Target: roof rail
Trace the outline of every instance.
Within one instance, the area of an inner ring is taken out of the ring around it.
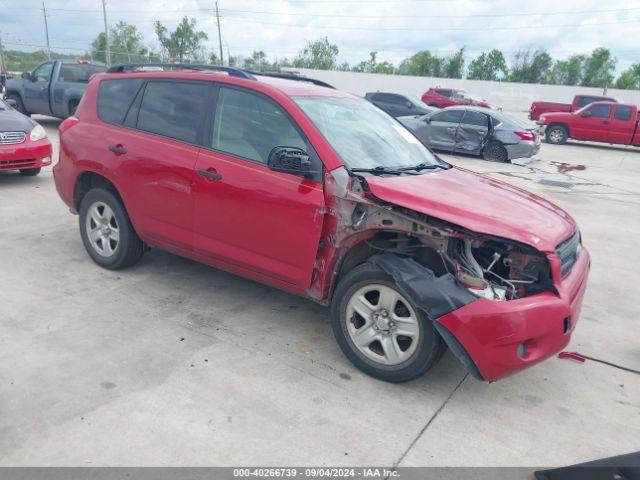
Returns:
[[[311,83],[315,85],[333,89],[335,89],[335,87],[323,81],[316,79],[300,75],[294,72],[258,72],[247,70],[244,71],[250,75],[259,76],[263,76],[286,79],[289,80],[301,81]]]
[[[159,67],[164,70],[179,69],[184,69],[200,71],[219,71],[228,73],[231,76],[242,78],[255,80],[255,78],[250,72],[240,69],[232,67],[200,64],[162,63],[128,63],[124,64],[114,65],[107,70],[107,73],[115,73],[132,72],[145,67]]]

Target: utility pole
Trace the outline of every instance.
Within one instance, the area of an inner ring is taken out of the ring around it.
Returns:
[[[103,15],[104,23],[104,28],[106,48],[106,62],[107,66],[111,66],[111,58],[109,42],[109,38],[107,22],[106,7],[106,0],[102,0]]]
[[[47,52],[47,56],[50,61],[51,57],[51,53],[49,37],[47,18],[45,4],[43,0],[42,4],[42,8],[44,17],[45,30],[46,36]]]
[[[218,4],[217,0],[215,2],[216,17],[217,19],[217,25],[219,41],[220,65],[224,65],[223,52],[222,42],[221,37],[220,16],[219,15]]]
[[[5,70],[4,56],[2,40],[1,35],[0,33],[0,74],[2,74]]]

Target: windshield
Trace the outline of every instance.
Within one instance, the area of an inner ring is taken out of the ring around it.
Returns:
[[[369,168],[384,167],[389,168],[410,167],[420,164],[441,165],[433,154],[414,136],[403,126],[393,118],[365,100],[352,98],[318,97],[294,97],[294,100],[313,122],[348,168]]]

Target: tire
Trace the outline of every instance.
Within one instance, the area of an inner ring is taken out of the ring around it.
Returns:
[[[501,143],[497,142],[491,142],[486,145],[482,152],[483,159],[490,161],[504,163],[508,161],[508,153],[505,147]]]
[[[132,266],[140,260],[143,254],[143,243],[137,235],[121,202],[113,192],[100,188],[93,188],[82,199],[79,211],[79,224],[81,237],[86,250],[95,263],[104,268],[111,270],[121,270]]]
[[[21,113],[28,116],[30,115],[26,110],[23,103],[21,98],[19,94],[12,93],[5,96],[7,97],[5,98],[14,100],[16,102],[16,106],[15,109]]]
[[[568,139],[568,133],[567,129],[563,126],[559,125],[553,125],[546,129],[545,135],[546,141],[551,144],[565,144]]]
[[[333,296],[331,310],[331,318],[334,334],[341,349],[347,358],[359,369],[370,376],[389,382],[402,382],[414,379],[422,375],[435,364],[445,350],[444,343],[425,314],[417,308],[412,299],[407,298],[400,293],[392,278],[373,263],[364,263],[346,274],[340,281]],[[361,340],[361,347],[357,346],[354,340],[360,334],[368,335],[365,340]],[[412,332],[413,337],[394,334],[400,329],[406,329],[407,333]],[[367,312],[364,307],[372,307],[367,318],[355,310]],[[393,305],[393,315],[389,315],[384,305]],[[382,298],[391,298],[395,292],[397,301],[385,302]],[[387,351],[395,351],[394,355],[387,355]],[[372,303],[375,299],[376,291],[378,296],[376,304]],[[388,350],[392,346],[399,349]]]
[[[23,176],[36,176],[41,172],[41,168],[35,168],[31,169],[21,169],[19,170],[20,172]]]

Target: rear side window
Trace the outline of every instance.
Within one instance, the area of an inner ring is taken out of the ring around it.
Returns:
[[[151,81],[146,86],[138,115],[137,128],[144,131],[172,138],[190,143],[198,143],[200,136],[200,132],[203,127],[208,106],[206,101],[209,89],[207,83],[165,82],[157,82]]]
[[[618,105],[616,108],[614,116],[617,120],[627,121],[631,119],[632,115],[632,107],[627,105]]]
[[[271,150],[277,146],[296,147],[308,151],[306,142],[284,111],[278,106],[259,95],[253,94],[245,91],[221,87],[217,102],[211,147],[220,151],[261,163],[266,164]]]
[[[472,111],[466,111],[463,118],[462,123],[469,125],[474,125],[486,127],[488,126],[488,117],[484,114],[478,112]]]
[[[106,67],[96,65],[84,64],[62,64],[60,70],[59,77],[59,81],[82,83],[87,83],[92,75],[106,71]]]
[[[440,95],[447,97],[451,97],[453,91],[444,89],[440,89],[435,91]]]
[[[403,103],[402,101],[402,97],[401,97],[397,95],[385,93],[378,93],[380,94],[376,94],[375,100],[377,101],[395,104],[399,104]]]
[[[129,108],[131,104],[143,83],[141,79],[123,79],[119,80],[103,80],[100,84],[98,95],[98,115],[100,119],[108,123],[122,124]]]
[[[438,113],[432,116],[431,121],[443,122],[452,123],[460,123],[462,116],[464,112],[463,110],[445,110],[444,112]]]
[[[611,104],[598,104],[591,106],[588,110],[591,114],[591,118],[609,118],[611,111]]]

